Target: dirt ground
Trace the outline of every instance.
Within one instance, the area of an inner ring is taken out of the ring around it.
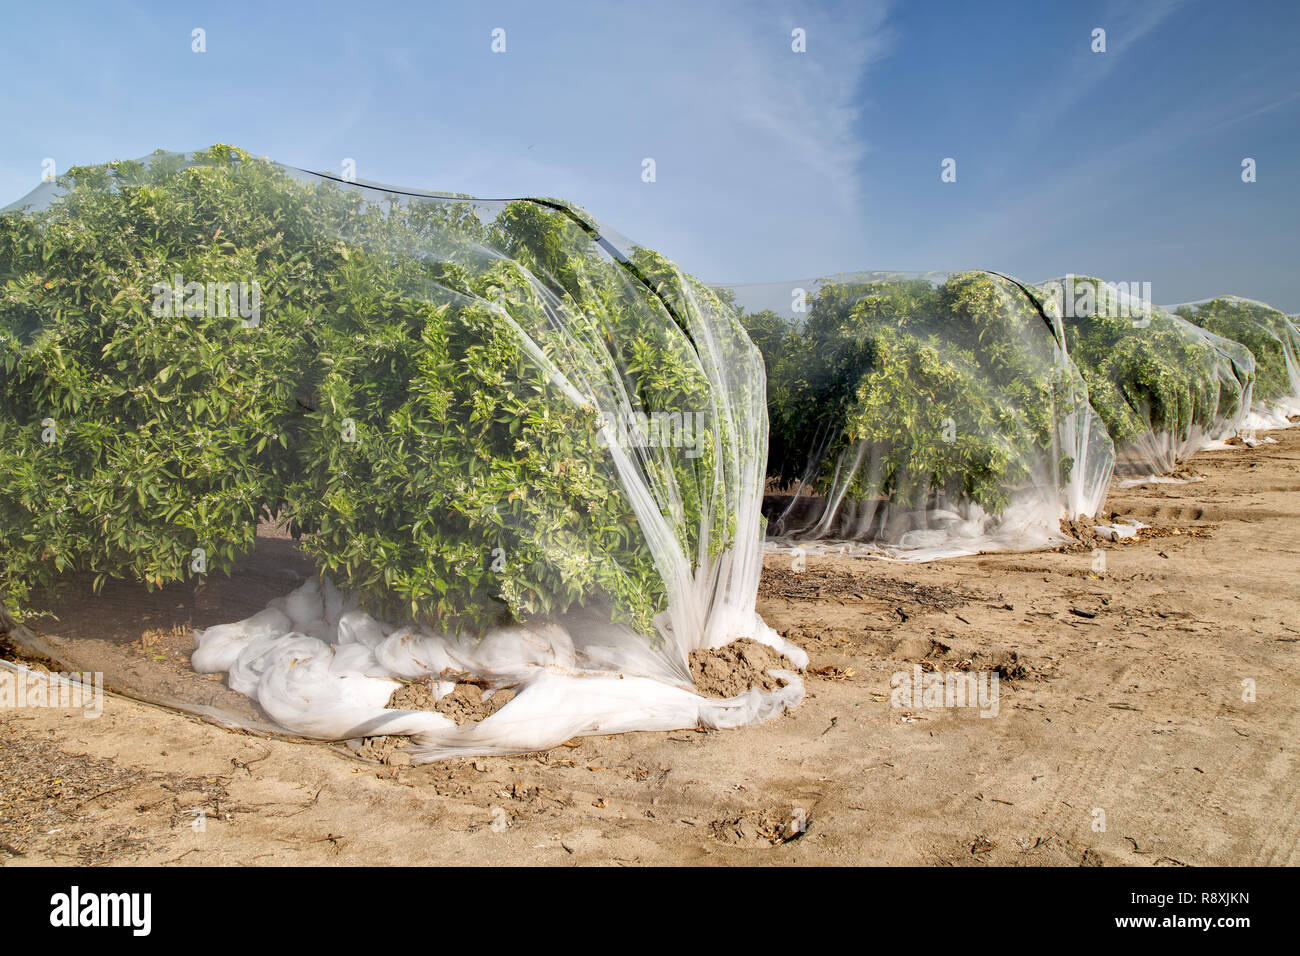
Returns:
[[[0,864],[585,864],[1294,865],[1300,862],[1300,773],[1295,754],[1300,709],[1296,583],[1300,578],[1300,434],[1300,429],[1274,433],[1279,443],[1200,455],[1190,465],[1205,481],[1115,490],[1104,510],[1152,525],[1135,540],[1025,555],[983,555],[920,566],[813,556],[799,573],[788,556],[769,555],[758,607],[768,622],[809,652],[808,698],[798,710],[765,725],[723,732],[645,733],[577,741],[539,756],[461,760],[421,767],[368,764],[328,745],[261,739],[112,695],[98,719],[53,709],[0,710]],[[985,718],[970,708],[892,707],[889,678],[915,667],[998,672],[998,716]]]

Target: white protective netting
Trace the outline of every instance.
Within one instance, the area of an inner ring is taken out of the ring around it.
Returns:
[[[754,613],[762,557],[761,502],[767,434],[762,361],[731,308],[664,258],[605,233],[583,211],[552,200],[484,201],[338,181],[220,148],[74,170],[4,211],[0,233],[0,588],[39,649],[76,669],[106,670],[109,687],[246,726],[266,725],[317,738],[410,735],[415,759],[539,750],[580,734],[741,724],[765,719],[802,700],[803,682],[787,670],[778,689],[710,700],[693,689],[689,654],[747,637],[777,648],[800,668],[807,660]],[[460,680],[516,696],[485,720],[459,725],[441,713],[387,707],[402,682],[425,682],[437,698]],[[194,657],[166,667],[166,624],[196,630]]]
[[[1289,427],[1300,412],[1300,330],[1293,318],[1265,303],[1237,296],[1222,296],[1217,298],[1167,307],[1173,312],[1208,332],[1238,342],[1252,353],[1255,364],[1255,380],[1249,412],[1241,423],[1241,429],[1246,438],[1253,438],[1255,431]]]
[[[721,287],[744,312],[744,320],[767,362],[770,428],[768,516],[771,546],[923,560],[992,550],[1027,551],[1063,542],[1062,519],[1094,515],[1105,495],[1113,464],[1113,446],[1088,403],[1087,387],[1069,357],[1060,326],[1018,282],[993,272],[947,274],[863,273],[799,282]]]
[[[1066,333],[1070,356],[1087,382],[1090,401],[1116,445],[1116,476],[1127,483],[1177,472],[1191,456],[1239,434],[1249,412],[1255,371],[1254,359],[1244,346],[1200,327],[1132,292],[1125,283],[1110,283],[1088,276],[1068,276],[1041,283],[1032,289],[1046,311],[1059,319]]]

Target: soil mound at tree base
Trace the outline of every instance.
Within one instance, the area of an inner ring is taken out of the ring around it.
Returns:
[[[717,649],[692,651],[689,658],[692,676],[698,693],[713,697],[732,697],[754,687],[767,691],[777,688],[781,683],[769,674],[768,670],[798,670],[790,660],[770,647],[750,639],[742,639]]]

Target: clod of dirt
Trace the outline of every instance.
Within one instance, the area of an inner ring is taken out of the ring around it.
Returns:
[[[893,654],[914,661],[921,666],[923,672],[979,672],[996,673],[1003,682],[1047,680],[1058,675],[1060,660],[1050,658],[1031,661],[1021,656],[1017,650],[1008,648],[976,648],[972,646],[955,648],[938,640],[913,637],[898,641]]]
[[[1060,523],[1061,532],[1071,538],[1076,543],[1063,545],[1058,551],[1090,550],[1096,548],[1102,540],[1093,529],[1094,519],[1088,516],[1082,515],[1073,518],[1061,518]]]
[[[434,711],[448,716],[459,725],[481,721],[495,713],[513,699],[516,692],[511,688],[501,688],[487,698],[483,687],[470,683],[457,683],[452,691],[435,702],[431,686],[428,682],[419,681],[401,685],[390,697],[387,707],[393,709]]]
[[[458,725],[480,721],[494,714],[514,698],[516,691],[510,688],[499,689],[489,698],[485,697],[484,689],[478,685],[466,683],[458,683],[451,693],[444,696],[431,708],[453,719]]]
[[[404,683],[390,695],[386,708],[391,709],[433,711],[436,706],[430,685],[423,681]]]
[[[989,839],[982,834],[975,837],[974,841],[970,845],[970,851],[972,855],[978,855],[990,852],[998,846],[997,842]]]
[[[809,822],[805,813],[795,811],[768,810],[764,811],[748,811],[737,816],[711,821],[709,828],[714,838],[731,845],[758,844],[779,845],[799,838],[807,831]]]
[[[798,670],[789,659],[768,646],[749,639],[741,639],[718,649],[692,651],[689,658],[691,671],[696,688],[702,695],[716,697],[732,697],[754,687],[767,691],[777,688],[781,683],[766,672],[770,669]]]
[[[476,684],[458,682],[452,691],[435,702],[431,684],[425,680],[403,684],[391,694],[386,706],[390,709],[434,711],[446,715],[459,725],[481,721],[504,707],[517,694],[513,688],[501,688],[486,699],[484,689]],[[407,766],[413,761],[405,751],[410,741],[407,737],[381,735],[363,738],[360,742],[349,742],[349,747],[358,757],[392,766]]]
[[[410,763],[410,756],[402,752],[402,748],[409,742],[409,738],[400,736],[385,736],[365,737],[359,746],[348,744],[359,758],[389,765]]]

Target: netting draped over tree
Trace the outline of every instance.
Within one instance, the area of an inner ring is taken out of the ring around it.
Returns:
[[[693,692],[688,655],[744,636],[776,646],[801,666],[806,658],[764,625],[753,610],[761,561],[761,499],[767,435],[762,362],[730,306],[663,257],[610,236],[578,208],[549,200],[484,201],[335,181],[220,148],[75,169],[4,211],[0,225],[0,588],[45,651],[75,668],[105,670],[118,689],[248,725],[265,720],[299,734],[339,739],[397,733],[415,737],[418,757],[541,749],[582,733],[736,724],[765,718],[802,698],[802,683],[788,672],[778,690],[710,701]],[[145,609],[144,589],[160,591],[199,632],[193,667],[228,679],[215,683],[183,669],[147,680],[64,609],[112,596]],[[488,719],[462,727],[438,712],[385,707],[401,681],[426,681],[437,696],[462,677],[519,693]]]
[[[746,326],[767,361],[771,439],[768,462],[770,531],[778,543],[797,546],[833,542],[897,557],[921,559],[986,550],[1027,550],[1063,540],[1061,519],[1094,514],[1104,496],[1113,463],[1112,444],[1089,406],[1087,388],[1064,348],[1061,328],[1017,282],[989,271],[950,274],[861,273],[802,282],[727,287],[723,291],[743,309]]]
[[[1131,293],[1125,286],[1086,276],[1068,276],[1039,284],[1031,289],[1047,312],[1060,320],[1065,331],[1070,356],[1087,382],[1090,401],[1116,445],[1116,474],[1125,479],[1174,473],[1191,455],[1237,434],[1250,408],[1256,361],[1245,347],[1204,329]]]
[[[1223,296],[1213,299],[1167,307],[1188,321],[1218,336],[1238,342],[1252,353],[1255,363],[1255,377],[1252,403],[1248,403],[1248,414],[1242,422],[1242,429],[1248,433],[1258,429],[1289,427],[1292,417],[1300,413],[1300,329],[1293,318],[1264,303],[1236,296]]]

